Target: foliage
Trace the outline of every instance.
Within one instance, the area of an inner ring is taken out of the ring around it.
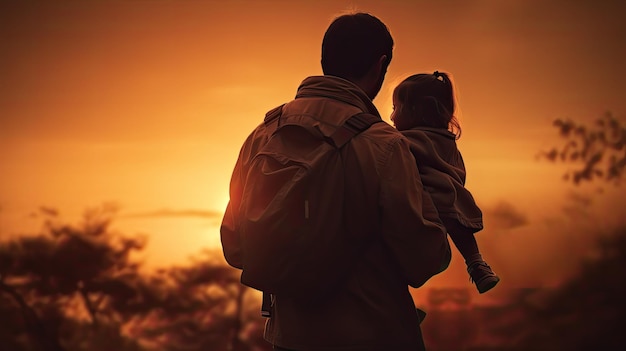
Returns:
[[[609,112],[597,120],[591,127],[568,119],[556,119],[553,124],[559,131],[559,135],[566,143],[560,147],[555,147],[540,154],[552,162],[562,162],[574,165],[575,169],[565,174],[563,178],[576,184],[586,181],[591,181],[595,179],[599,179],[610,182],[619,182],[623,176],[626,165],[626,126]]]
[[[262,350],[268,346],[248,331],[258,330],[263,321],[245,309],[244,300],[247,290],[240,284],[237,272],[218,259],[221,255],[209,251],[187,266],[163,268],[155,272],[146,272],[141,263],[133,259],[133,254],[145,249],[147,239],[140,237],[129,238],[110,229],[115,210],[103,208],[87,211],[82,222],[75,226],[62,223],[55,210],[41,209],[46,219],[41,233],[17,238],[0,243],[0,341],[3,351],[42,350],[46,351],[77,350],[103,351],[178,350]]]
[[[502,346],[502,350],[550,351],[555,350],[617,350],[626,345],[626,335],[620,331],[621,321],[626,313],[626,272],[623,268],[626,264],[626,227],[616,231],[613,235],[600,240],[598,244],[598,256],[584,261],[577,275],[554,290],[535,290],[531,300],[528,294],[512,296],[508,306],[517,309],[521,314],[521,318],[508,318],[505,322],[493,326],[493,331],[502,335],[508,342]]]
[[[504,318],[486,321],[492,334],[499,335],[504,342],[493,349],[506,351],[591,350],[617,350],[626,345],[626,335],[619,329],[623,317],[626,313],[626,269],[626,225],[598,239],[594,256],[584,259],[577,274],[564,283],[553,289],[532,289],[510,296],[510,300],[500,311]],[[548,160],[573,165],[575,169],[565,174],[564,179],[575,184],[597,181],[619,185],[626,167],[626,126],[608,112],[590,127],[570,120],[556,120],[553,125],[558,128],[560,137],[565,141],[564,146],[542,153]],[[491,349],[478,347],[471,349],[477,351]]]

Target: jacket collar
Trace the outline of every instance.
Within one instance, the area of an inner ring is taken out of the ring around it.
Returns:
[[[405,134],[409,133],[409,134],[413,131],[419,132],[417,131],[419,131],[428,133],[438,135],[447,139],[456,140],[456,135],[448,130],[442,128],[426,127],[418,126],[420,127],[414,127],[410,129],[401,132]]]
[[[334,99],[354,106],[364,111],[380,117],[378,110],[363,90],[355,84],[348,80],[334,76],[324,75],[326,76],[312,76],[305,79],[298,88],[296,99],[307,97],[322,97]]]

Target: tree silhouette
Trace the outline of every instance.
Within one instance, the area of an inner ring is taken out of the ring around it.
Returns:
[[[42,208],[40,212],[45,216],[43,231],[37,235],[26,236],[4,243],[0,247],[0,291],[19,308],[26,331],[42,350],[63,350],[75,348],[66,336],[69,332],[66,328],[82,329],[89,334],[84,337],[94,340],[94,336],[90,334],[118,332],[119,338],[107,338],[108,342],[115,343],[126,338],[121,336],[119,320],[112,318],[111,307],[119,301],[128,299],[133,293],[132,283],[139,277],[139,264],[131,262],[130,257],[132,252],[143,248],[145,241],[139,238],[129,238],[113,235],[108,231],[111,219],[111,209],[104,208],[85,212],[84,221],[77,226],[58,224],[56,211]],[[89,325],[89,328],[78,328],[82,325]],[[98,346],[94,345],[91,349],[97,350]]]
[[[0,244],[0,343],[3,351],[40,350],[44,351],[81,350],[99,351],[180,350],[265,350],[270,346],[259,338],[262,322],[254,302],[243,302],[249,291],[239,283],[238,272],[224,263],[221,253],[208,251],[188,265],[163,268],[149,273],[132,255],[143,250],[147,242],[145,237],[127,237],[111,229],[115,208],[104,207],[86,211],[82,222],[75,226],[62,223],[55,209],[41,208],[39,212],[44,218],[43,229],[36,235],[24,235]]]
[[[590,126],[567,119],[556,119],[553,124],[559,131],[559,135],[565,142],[561,147],[554,147],[547,151],[541,152],[539,156],[544,157],[553,162],[563,162],[573,165],[575,169],[565,174],[563,178],[576,184],[597,179],[618,183],[623,176],[626,165],[626,128],[622,122],[613,116],[612,112],[607,112],[602,117],[597,119],[594,124]]]
[[[146,305],[133,307],[129,314],[140,315],[132,324],[131,334],[159,349],[176,350],[246,350],[250,348],[240,339],[242,328],[242,306],[241,302],[245,289],[239,282],[239,276],[236,272],[215,259],[216,255],[206,255],[205,259],[187,267],[174,267],[157,272],[151,284],[143,288]],[[148,290],[156,285],[158,290]]]
[[[626,336],[619,328],[621,320],[626,313],[626,269],[626,226],[614,229],[609,235],[599,236],[594,255],[581,261],[578,273],[556,288],[530,290],[511,296],[508,305],[508,316],[490,325],[492,332],[505,337],[506,342],[498,349],[511,351],[524,350],[532,351],[563,350],[621,350],[626,344]],[[590,127],[570,120],[557,120],[553,123],[559,130],[559,134],[565,142],[563,146],[542,153],[548,160],[573,165],[575,169],[565,174],[564,179],[577,185],[583,182],[620,185],[626,165],[626,127],[608,112]]]

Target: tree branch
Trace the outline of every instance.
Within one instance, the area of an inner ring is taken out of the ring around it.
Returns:
[[[35,311],[14,288],[0,280],[0,292],[3,292],[11,296],[19,306],[28,332],[42,347],[46,351],[65,351],[56,338],[51,336],[46,333],[45,326]]]
[[[84,288],[80,287],[79,290],[80,294],[82,298],[86,308],[89,313],[92,320],[92,324],[94,328],[98,328],[99,324],[96,315],[97,311]]]

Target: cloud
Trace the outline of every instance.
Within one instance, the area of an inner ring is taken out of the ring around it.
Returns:
[[[503,201],[498,203],[493,207],[486,210],[485,211],[486,216],[494,221],[493,226],[499,229],[511,229],[524,226],[529,223],[527,216],[522,213],[517,209],[510,203]]]
[[[216,211],[210,210],[203,210],[189,209],[181,210],[163,209],[158,210],[143,212],[130,213],[121,216],[127,218],[170,218],[177,217],[175,218],[186,217],[196,218],[215,219],[221,219],[223,215],[223,212]]]
[[[562,208],[563,212],[570,218],[584,218],[591,219],[591,205],[593,204],[593,200],[591,196],[585,195],[579,192],[570,191],[566,196],[568,201]]]

